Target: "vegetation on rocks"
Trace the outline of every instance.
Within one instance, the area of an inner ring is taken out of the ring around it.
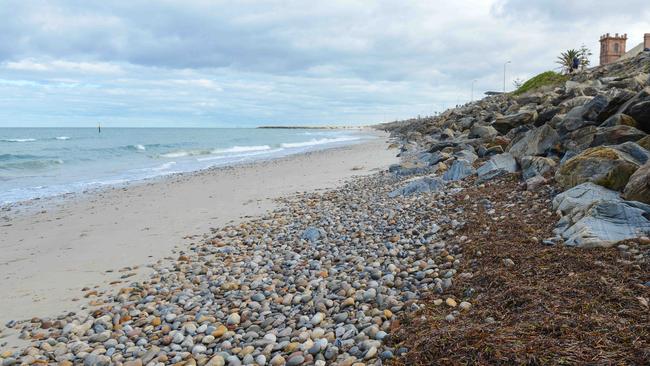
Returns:
[[[552,71],[547,71],[533,77],[525,82],[515,91],[514,90],[514,95],[520,95],[530,91],[534,91],[540,88],[545,86],[549,87],[558,86],[565,82],[571,78],[567,75],[563,75]]]
[[[441,225],[441,240],[463,249],[453,287],[443,292],[429,292],[418,311],[402,313],[391,337],[393,348],[409,350],[390,363],[399,365],[463,364],[645,364],[650,357],[650,321],[647,315],[650,304],[650,204],[649,174],[650,90],[650,52],[643,52],[634,58],[569,75],[546,72],[528,81],[515,93],[489,97],[446,111],[437,116],[383,126],[402,141],[400,157],[440,177],[439,166],[455,166],[473,154],[479,157],[472,164],[477,172],[449,177],[456,190],[451,207],[462,213],[461,225],[445,236],[447,226]],[[436,202],[429,192],[424,190],[419,199]]]

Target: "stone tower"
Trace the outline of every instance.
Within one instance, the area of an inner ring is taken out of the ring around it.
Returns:
[[[644,49],[650,49],[650,33],[645,33],[644,36]]]
[[[606,65],[616,61],[625,53],[626,46],[627,34],[620,35],[617,33],[613,36],[608,33],[600,37],[601,48],[600,51],[600,65]]]

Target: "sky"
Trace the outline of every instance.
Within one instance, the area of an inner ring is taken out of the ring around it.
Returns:
[[[644,32],[650,33],[650,2],[643,0],[597,1],[591,0],[464,0],[450,1],[416,0],[401,1],[341,0],[315,1],[123,0],[0,0],[0,127],[94,126],[99,122],[106,126],[159,127],[247,127],[261,125],[349,125],[370,124],[432,114],[473,98],[479,98],[486,90],[502,90],[504,62],[511,61],[506,68],[506,88],[512,91],[514,79],[524,80],[546,70],[556,69],[555,59],[561,51],[584,44],[592,50],[592,65],[598,64],[599,36],[604,33],[628,33],[628,50],[642,41]]]

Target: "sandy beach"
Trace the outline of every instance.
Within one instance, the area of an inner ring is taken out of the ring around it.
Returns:
[[[0,323],[38,316],[55,316],[66,311],[75,311],[89,302],[80,290],[90,288],[101,292],[117,284],[141,278],[147,273],[146,266],[173,254],[214,228],[248,217],[259,215],[274,207],[273,199],[300,192],[331,188],[352,177],[373,173],[396,161],[396,150],[387,150],[387,136],[379,134],[377,139],[368,142],[244,165],[185,174],[75,196],[61,201],[34,203],[5,212],[0,232],[0,275],[0,293],[4,294],[0,306]]]

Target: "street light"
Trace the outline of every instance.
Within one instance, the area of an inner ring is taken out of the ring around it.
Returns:
[[[477,80],[473,80],[472,82],[471,91],[471,101],[473,101],[474,87],[474,85]]]
[[[510,61],[508,61],[504,63],[503,80],[503,92],[505,95],[506,87],[506,65],[512,62]]]

